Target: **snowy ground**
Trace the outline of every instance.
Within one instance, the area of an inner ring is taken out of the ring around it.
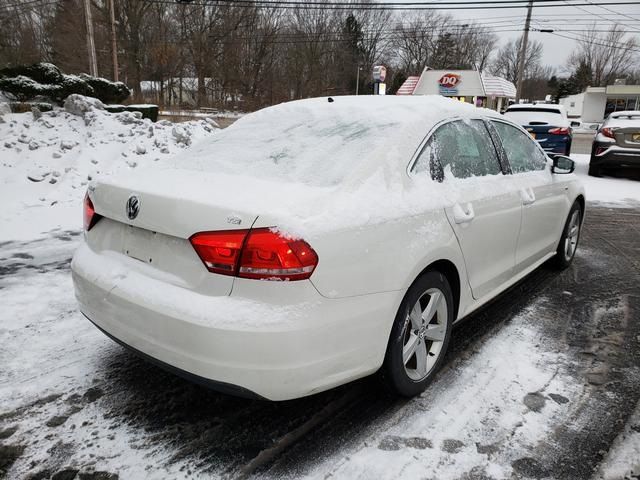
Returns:
[[[590,155],[584,154],[572,154],[571,157],[576,163],[576,173],[584,184],[588,201],[597,203],[604,206],[612,207],[637,205],[640,201],[640,181],[636,178],[631,179],[620,176],[616,177],[607,176],[599,178],[587,176]]]
[[[238,399],[211,392],[150,366],[107,339],[77,312],[69,272],[69,261],[80,240],[80,205],[88,176],[162,163],[172,155],[216,131],[206,120],[175,126],[169,123],[152,124],[129,117],[94,113],[83,116],[60,112],[34,120],[32,114],[6,115],[0,129],[0,346],[0,478],[39,478],[109,478],[351,478],[504,479],[519,478],[606,479],[637,478],[640,466],[640,295],[640,182],[618,178],[595,179],[586,176],[586,155],[574,155],[591,204],[581,246],[573,266],[561,274],[543,267],[457,328],[442,372],[423,395],[410,401],[388,398],[371,378],[308,398],[279,404]]]

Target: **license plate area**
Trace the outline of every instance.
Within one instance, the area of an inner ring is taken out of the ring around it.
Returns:
[[[128,225],[125,230],[123,246],[123,253],[130,257],[143,262],[151,264],[155,261],[154,256],[156,251],[157,233],[151,231],[138,228]]]

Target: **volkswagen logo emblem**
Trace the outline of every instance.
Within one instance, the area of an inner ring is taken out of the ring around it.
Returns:
[[[128,218],[132,220],[136,218],[139,212],[140,208],[140,202],[139,198],[135,195],[131,195],[128,199],[126,203],[126,210]]]

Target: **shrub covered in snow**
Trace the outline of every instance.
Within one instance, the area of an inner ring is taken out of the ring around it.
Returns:
[[[55,99],[59,97],[61,89],[59,85],[42,84],[28,77],[21,75],[14,77],[4,77],[0,78],[0,90],[3,90],[13,95],[21,101],[25,101],[40,96],[45,96]]]
[[[0,89],[16,96],[19,100],[26,101],[40,96],[50,98],[60,103],[69,95],[76,94],[95,97],[104,102],[120,102],[127,98],[131,92],[122,82],[114,82],[84,74],[79,76],[63,74],[56,66],[49,63],[40,63],[34,65],[4,68],[0,70]]]
[[[53,64],[44,62],[26,66],[8,67],[0,70],[0,77],[13,77],[24,76],[29,78],[38,83],[45,84],[58,84],[62,82],[63,78],[62,72]]]
[[[80,78],[88,84],[93,90],[93,96],[105,103],[118,103],[123,101],[129,97],[130,91],[123,82],[113,82],[103,78],[95,77],[85,74],[81,74]]]

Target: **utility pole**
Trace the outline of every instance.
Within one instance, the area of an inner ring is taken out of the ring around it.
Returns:
[[[90,72],[92,76],[98,76],[97,61],[95,47],[94,34],[90,0],[84,0],[85,14],[86,25],[87,33],[87,46],[89,57],[89,64]]]
[[[359,95],[359,73],[362,68],[358,63],[357,70],[356,88],[355,96]]]
[[[109,0],[110,17],[111,31],[111,35],[113,71],[113,78],[115,82],[119,82],[118,61],[117,48],[116,33],[115,10],[114,4],[114,0]]]
[[[516,92],[516,103],[519,103],[522,93],[522,86],[524,74],[525,59],[527,48],[531,17],[532,14],[533,0],[529,0],[526,19],[524,29],[518,61],[518,66]]]

